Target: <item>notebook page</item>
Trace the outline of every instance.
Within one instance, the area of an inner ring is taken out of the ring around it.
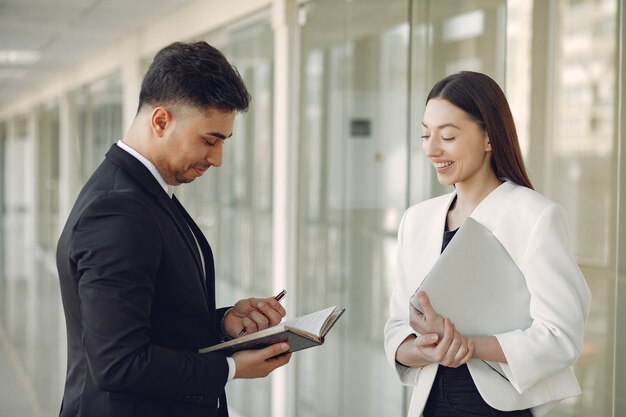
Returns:
[[[283,322],[281,325],[288,326],[300,329],[308,332],[318,336],[320,335],[322,327],[327,319],[332,313],[335,310],[336,306],[334,306],[326,309],[315,312],[301,317]]]

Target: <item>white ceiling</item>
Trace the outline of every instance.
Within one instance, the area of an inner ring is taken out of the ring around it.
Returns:
[[[152,20],[172,12],[190,0],[0,0],[0,108],[29,91],[44,85],[49,80],[68,70],[124,37],[124,35],[142,28]],[[34,52],[40,57],[34,63],[16,62],[15,53],[6,51]],[[7,60],[7,55],[14,58]]]

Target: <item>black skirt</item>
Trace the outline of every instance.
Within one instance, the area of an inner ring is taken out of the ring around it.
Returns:
[[[532,417],[530,410],[502,411],[493,408],[486,403],[478,391],[466,365],[455,368],[450,368],[440,365],[423,413],[423,417],[467,417],[490,416],[523,417]]]

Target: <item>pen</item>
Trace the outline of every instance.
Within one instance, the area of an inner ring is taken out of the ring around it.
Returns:
[[[274,299],[279,302],[283,299],[286,294],[286,289],[283,289],[280,293],[275,296]],[[241,336],[245,334],[246,332],[246,328],[244,327],[240,332],[238,336]]]
[[[279,301],[279,303],[286,294],[286,290],[284,288],[279,294],[274,297],[276,301]]]

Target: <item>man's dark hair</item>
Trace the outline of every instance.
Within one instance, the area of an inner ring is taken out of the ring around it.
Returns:
[[[140,93],[138,111],[146,104],[151,106],[184,104],[201,109],[215,108],[222,111],[247,111],[249,103],[251,98],[239,73],[227,60],[221,52],[207,43],[202,41],[190,43],[175,42],[165,47],[158,52],[144,77]]]

